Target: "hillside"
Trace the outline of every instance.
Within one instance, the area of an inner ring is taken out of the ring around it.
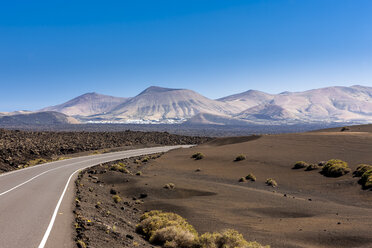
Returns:
[[[95,93],[88,93],[77,97],[65,103],[41,109],[40,111],[54,111],[66,114],[72,116],[89,116],[109,112],[118,105],[128,100],[128,98],[118,97],[109,96]]]
[[[49,111],[45,111],[47,112],[41,112],[21,114],[17,114],[0,116],[0,125],[12,126],[13,125],[44,125],[67,124],[78,124],[79,122],[74,118],[61,113]]]

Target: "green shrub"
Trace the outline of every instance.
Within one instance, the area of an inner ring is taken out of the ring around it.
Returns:
[[[140,223],[136,227],[136,231],[141,234],[145,235],[146,239],[150,241],[151,244],[160,245],[165,247],[174,248],[178,247],[183,248],[193,247],[197,245],[198,241],[198,234],[194,227],[188,223],[185,219],[178,215],[174,213],[169,213],[155,210],[146,213],[141,216]]]
[[[372,169],[372,165],[365,164],[361,164],[357,167],[356,171],[353,172],[353,175],[356,177],[360,177],[367,171],[371,169]]]
[[[341,160],[335,159],[331,159],[324,165],[321,172],[322,172],[322,174],[328,177],[339,177],[346,174],[350,172],[350,168],[348,166],[347,162],[345,162]]]
[[[142,162],[148,162],[149,161],[149,157],[146,157],[142,159]]]
[[[256,176],[254,174],[250,173],[245,177],[246,180],[255,181],[256,181]]]
[[[277,182],[275,180],[271,178],[270,178],[266,180],[266,184],[269,186],[276,187],[278,186]]]
[[[236,162],[241,161],[246,159],[246,156],[242,154],[241,154],[237,156],[234,161]]]
[[[199,152],[194,154],[190,157],[193,158],[196,160],[199,160],[204,158],[205,157],[204,154],[203,154]]]
[[[118,195],[113,195],[112,198],[116,204],[117,203],[118,203],[122,201],[121,197]]]
[[[364,189],[368,189],[372,188],[372,169],[371,169],[369,170],[368,170],[364,173],[363,174],[360,180],[360,182],[362,185]]]
[[[201,248],[269,248],[269,246],[263,246],[260,244],[256,242],[249,242],[244,239],[243,235],[238,232],[235,230],[227,229],[229,230],[226,230],[221,233],[206,233],[200,236],[200,239],[199,244]]]
[[[138,176],[141,176],[143,174],[141,173],[143,172],[140,171],[136,172],[137,177]]]
[[[307,166],[305,170],[305,171],[309,171],[316,170],[320,168],[321,167],[315,164],[311,164]]]
[[[293,169],[299,169],[306,168],[309,164],[303,161],[299,161],[295,163],[293,167]]]

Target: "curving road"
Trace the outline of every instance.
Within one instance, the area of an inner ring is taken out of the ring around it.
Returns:
[[[60,214],[59,210],[64,198],[67,189],[73,185],[73,177],[79,170],[102,163],[125,158],[136,156],[169,151],[173,149],[191,147],[189,146],[164,146],[162,147],[147,148],[132,150],[81,157],[49,163],[28,168],[7,173],[0,175],[0,247],[5,248],[24,247],[22,248],[66,247],[70,246],[70,241],[58,239],[60,233],[53,229],[57,215]],[[58,217],[57,223],[70,223],[70,219],[66,222],[62,217]],[[57,237],[48,241],[49,236]],[[71,229],[69,225],[66,230]],[[65,245],[60,243],[66,241]]]

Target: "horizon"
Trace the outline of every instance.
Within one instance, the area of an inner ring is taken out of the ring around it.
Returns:
[[[4,3],[0,11],[0,32],[2,36],[0,43],[0,81],[2,88],[0,92],[0,113],[21,110],[35,110],[65,102],[88,92],[97,92],[101,94],[122,97],[132,97],[153,84],[164,87],[191,89],[211,99],[216,99],[253,89],[276,95],[284,91],[297,92],[324,87],[357,85],[372,86],[372,32],[369,25],[372,21],[372,2],[365,0],[355,2],[348,0],[337,1],[333,0],[321,1],[260,0],[250,1],[197,0],[179,1],[162,0],[155,2],[143,0],[139,2],[116,1],[103,4],[99,1],[55,1],[51,3],[47,1],[28,2],[22,1]]]

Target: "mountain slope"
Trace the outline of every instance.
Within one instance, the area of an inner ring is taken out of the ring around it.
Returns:
[[[185,89],[171,89],[152,86],[148,88],[136,96],[114,108],[111,112],[104,116],[109,119],[117,118],[118,119],[134,119],[153,120],[176,119],[187,119],[199,113],[207,113],[219,115],[233,114],[238,112],[239,108],[229,105],[231,104],[209,99],[193,91]]]
[[[42,109],[39,111],[54,111],[66,114],[72,116],[89,116],[109,112],[118,105],[128,100],[128,98],[116,97],[110,96],[94,93],[88,93],[77,97],[65,103],[58,105]]]
[[[79,123],[77,120],[64,114],[56,112],[52,112],[46,111],[48,112],[41,112],[22,114],[16,114],[12,115],[0,116],[0,125],[45,125],[66,124],[75,124]]]
[[[266,104],[270,102],[275,96],[267,93],[255,90],[249,90],[242,93],[232,95],[218,99],[216,100],[228,103],[238,108],[242,111],[255,106],[262,104]]]

